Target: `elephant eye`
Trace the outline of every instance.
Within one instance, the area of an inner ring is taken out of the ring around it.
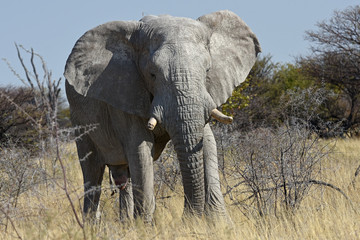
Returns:
[[[156,79],[156,75],[152,73],[150,75],[153,80],[155,80]]]

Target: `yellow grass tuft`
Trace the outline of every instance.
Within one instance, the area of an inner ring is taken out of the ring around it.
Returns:
[[[244,209],[228,204],[227,209],[234,224],[225,221],[209,220],[202,218],[182,218],[183,200],[181,194],[176,194],[171,198],[157,200],[157,207],[154,217],[154,224],[149,226],[144,224],[140,219],[130,222],[121,223],[118,219],[117,198],[111,195],[106,172],[103,184],[104,189],[100,205],[101,216],[96,224],[85,226],[84,230],[79,226],[62,187],[63,181],[60,168],[56,172],[54,178],[39,186],[20,195],[17,206],[7,220],[0,222],[0,235],[1,239],[63,239],[124,239],[266,239],[360,239],[360,176],[354,177],[355,171],[360,164],[360,139],[343,139],[336,142],[335,151],[327,161],[322,164],[323,176],[326,181],[340,188],[350,200],[346,200],[341,194],[333,189],[322,186],[314,186],[298,210],[293,213],[282,211],[276,216],[268,216],[262,217],[244,213]],[[65,163],[70,195],[77,213],[81,218],[82,193],[83,194],[81,170],[77,159],[75,146],[71,144],[63,148],[62,158]],[[49,177],[53,174],[49,172]]]

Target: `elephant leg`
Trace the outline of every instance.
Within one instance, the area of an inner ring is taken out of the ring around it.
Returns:
[[[221,190],[220,185],[220,179],[218,169],[218,164],[217,151],[215,139],[212,131],[209,125],[210,124],[206,124],[204,130],[204,139],[203,144],[204,160],[205,182],[205,189],[206,193],[205,198],[205,211],[207,215],[211,215],[214,213],[218,215],[227,216],[224,200]]]
[[[105,167],[102,163],[99,155],[97,150],[89,136],[84,135],[81,140],[77,141],[78,155],[80,160],[81,168],[83,173],[84,189],[84,202],[83,211],[86,217],[94,218],[98,206],[101,193],[101,184]]]
[[[143,217],[146,222],[152,222],[152,215],[155,209],[154,188],[153,158],[154,152],[154,137],[152,132],[147,129],[147,122],[146,120],[135,115],[128,114],[113,108],[114,107],[109,106],[109,111],[113,124],[114,132],[117,137],[122,143],[126,161],[129,167],[131,179],[134,205],[134,217],[140,216]]]
[[[120,221],[125,221],[128,219],[132,219],[134,214],[134,202],[133,195],[132,184],[131,179],[128,179],[128,182],[125,188],[124,189],[120,189],[119,198],[120,217]]]
[[[134,217],[142,216],[146,222],[151,222],[152,218],[155,208],[154,185],[153,160],[151,156],[151,150],[146,142],[142,142],[136,151],[128,157],[131,177],[133,193],[134,203]]]
[[[130,177],[129,170],[127,165],[122,165],[116,166],[111,165],[107,166],[109,167],[112,177],[115,183],[115,184],[119,190],[119,199],[120,217],[120,221],[124,221],[133,217],[134,209],[134,203],[132,189],[132,185]]]

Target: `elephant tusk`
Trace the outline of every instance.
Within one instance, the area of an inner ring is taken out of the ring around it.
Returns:
[[[232,117],[224,115],[224,114],[217,109],[216,108],[211,111],[211,116],[217,120],[223,123],[228,124],[232,123],[233,119]]]
[[[152,129],[153,131],[157,123],[157,120],[153,117],[151,117],[148,122],[148,126],[147,124],[148,129],[152,131]]]

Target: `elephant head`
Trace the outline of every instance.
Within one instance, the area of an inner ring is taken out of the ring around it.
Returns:
[[[255,61],[260,48],[257,38],[246,24],[236,15],[229,11],[220,11],[203,16],[196,20],[166,16],[148,16],[138,21],[120,21],[110,22],[99,26],[87,32],[78,40],[66,64],[65,76],[70,85],[80,94],[100,100],[120,110],[148,119],[148,127],[151,131],[157,124],[161,124],[166,130],[174,143],[181,169],[185,195],[185,206],[189,211],[201,214],[204,207],[204,177],[202,144],[204,127],[212,115],[225,122],[232,120],[215,109],[225,102],[231,95],[234,88],[244,81]]]

